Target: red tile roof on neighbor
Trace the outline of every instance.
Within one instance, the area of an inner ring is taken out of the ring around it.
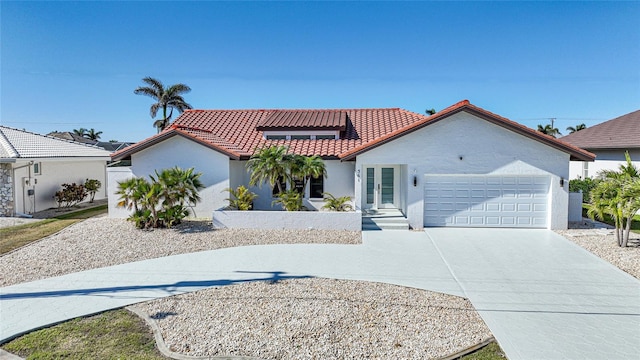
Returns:
[[[302,155],[318,155],[326,159],[352,160],[359,154],[430,124],[435,123],[461,111],[466,111],[493,123],[499,125],[570,154],[572,159],[593,161],[595,155],[477,107],[464,100],[430,116],[423,115],[397,108],[366,109],[306,110],[188,110],[179,116],[172,125],[161,133],[115,153],[112,156],[113,160],[125,159],[132,154],[173,136],[185,137],[218,151],[234,159],[245,159],[251,156],[255,149],[275,145],[286,145],[290,152]],[[303,140],[266,140],[259,129],[317,130],[334,129],[343,127],[339,139]],[[287,121],[294,126],[286,126]]]
[[[570,134],[561,138],[561,140],[581,148],[589,150],[592,149],[627,149],[640,148],[640,110],[635,111],[627,114],[582,130]]]

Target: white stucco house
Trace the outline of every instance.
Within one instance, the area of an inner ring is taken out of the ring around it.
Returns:
[[[634,164],[640,167],[640,109],[632,112],[563,137],[561,140],[595,154],[596,158],[594,162],[575,160],[570,163],[570,179],[595,177],[603,170],[618,170],[619,166],[625,162],[625,152],[628,152]]]
[[[322,191],[338,196],[350,195],[357,210],[392,208],[400,210],[414,230],[429,226],[515,227],[562,229],[567,227],[569,160],[593,161],[593,154],[477,107],[464,100],[430,116],[426,116],[396,108],[372,109],[294,110],[187,110],[168,128],[158,134],[113,154],[111,159],[130,161],[130,167],[108,167],[109,187],[114,192],[118,182],[132,176],[145,177],[159,169],[175,166],[186,168],[192,167],[203,174],[202,179],[206,187],[201,193],[202,201],[195,209],[197,217],[211,217],[212,212],[227,205],[225,188],[249,184],[249,178],[245,165],[255,149],[275,145],[286,145],[290,152],[302,155],[320,155],[328,168],[328,177],[314,180],[306,191],[305,200],[308,207],[318,209],[322,206]],[[252,188],[259,196],[254,205],[255,209],[272,209],[272,188]],[[122,209],[116,208],[117,196],[110,196],[109,216],[122,217],[128,214]]]
[[[107,189],[106,164],[110,159],[110,152],[100,148],[8,127],[0,126],[0,216],[14,216],[18,214],[29,214],[57,206],[53,197],[55,192],[61,189],[61,183],[84,183],[86,179],[96,179],[102,182],[102,187],[96,194],[95,199],[106,199]]]

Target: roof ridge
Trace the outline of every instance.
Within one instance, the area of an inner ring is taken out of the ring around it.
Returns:
[[[73,144],[80,145],[91,148],[101,149],[104,150],[102,148],[96,145],[98,143],[92,145],[87,143],[77,142],[78,141],[69,140],[53,136],[51,136],[47,134],[41,134],[30,131],[25,130],[23,129],[19,129],[6,126],[0,125],[0,127],[2,127],[16,131],[17,131],[28,134],[42,137],[55,140]]]
[[[315,108],[279,108],[247,109],[188,109],[183,112],[202,112],[217,111],[240,112],[258,112],[281,111],[355,111],[378,110],[406,110],[399,107],[386,107],[384,108],[323,108],[319,109]]]

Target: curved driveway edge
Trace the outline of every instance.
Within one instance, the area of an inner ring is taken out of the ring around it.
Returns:
[[[248,281],[275,281],[294,278],[315,277],[381,282],[462,296],[462,291],[423,232],[401,232],[379,232],[363,233],[363,245],[325,245],[321,244],[295,245],[264,245],[230,248],[171,256],[91,270],[0,288],[0,343],[30,331],[81,316],[89,315],[153,299],[175,295],[207,288],[231,285]]]

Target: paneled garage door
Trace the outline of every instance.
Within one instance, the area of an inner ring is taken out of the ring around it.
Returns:
[[[482,227],[511,227],[546,228],[549,214],[548,203],[548,196],[550,185],[550,178],[545,176],[496,176],[474,175],[425,175],[425,183],[424,226]]]

